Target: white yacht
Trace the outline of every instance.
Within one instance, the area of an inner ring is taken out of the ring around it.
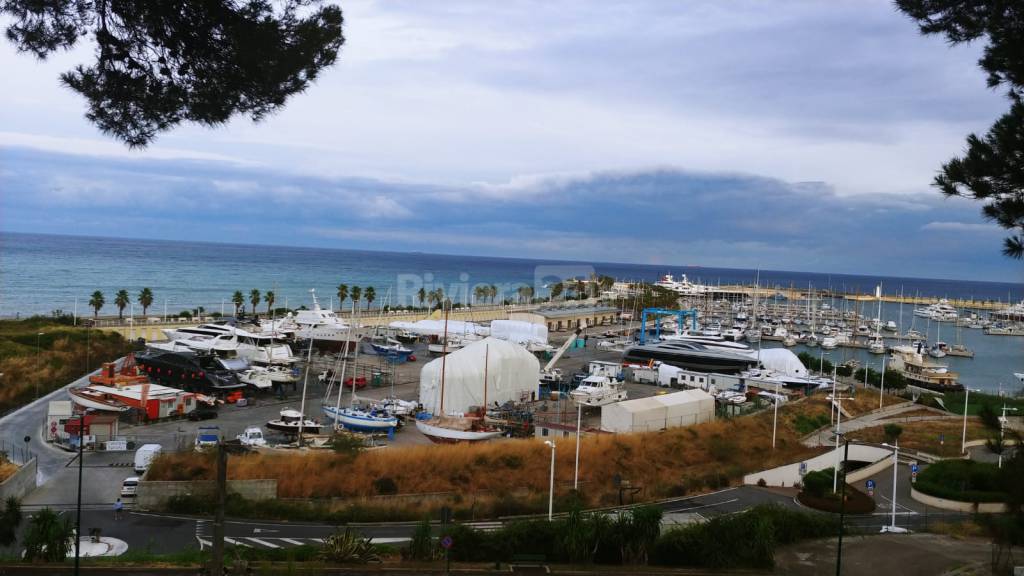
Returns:
[[[702,295],[714,291],[711,287],[699,284],[691,283],[685,274],[683,274],[681,280],[676,280],[672,274],[666,274],[658,281],[654,285],[685,295]]]
[[[311,289],[310,293],[313,301],[312,310],[300,310],[289,320],[295,325],[294,334],[295,338],[322,342],[331,347],[351,347],[362,338],[362,334],[354,333],[349,328],[349,324],[337,316],[333,310],[325,310],[321,308],[315,294],[315,290]]]
[[[955,308],[949,304],[947,299],[942,299],[937,303],[920,308],[915,308],[913,312],[915,316],[922,317],[941,322],[954,322],[958,319],[958,314]]]
[[[627,399],[627,392],[623,385],[614,378],[606,375],[591,375],[584,379],[576,389],[570,392],[571,399],[578,404],[586,406],[602,406]]]
[[[241,329],[227,321],[203,324],[195,327],[166,329],[162,330],[170,342],[170,346],[183,346],[200,353],[211,353],[227,357],[239,357],[258,364],[292,364],[298,360],[293,356],[290,346],[282,341],[282,336],[271,333],[254,333]],[[161,349],[168,349],[165,344]]]

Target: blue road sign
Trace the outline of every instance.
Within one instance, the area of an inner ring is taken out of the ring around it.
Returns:
[[[918,466],[919,465],[915,463],[911,465],[911,469],[912,473],[917,473],[919,469]]]
[[[441,540],[441,546],[446,549],[450,549],[452,547],[453,543],[453,539],[449,536],[444,536]]]
[[[872,479],[868,479],[866,482],[866,488],[870,490],[874,488],[875,488],[875,481]]]

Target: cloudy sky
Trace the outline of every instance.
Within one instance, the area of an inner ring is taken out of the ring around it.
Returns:
[[[58,74],[91,57],[90,45],[39,63],[0,40],[5,89],[0,94],[0,230],[633,262],[1019,281],[1018,269],[1000,256],[1001,230],[981,220],[976,203],[942,199],[928,184],[941,163],[962,150],[966,133],[984,131],[1009,105],[988,89],[976,64],[981,46],[948,47],[940,38],[924,38],[888,1],[728,2],[449,2],[344,2],[347,40],[338,64],[280,113],[257,125],[242,118],[217,131],[186,125],[135,152],[101,135],[83,117],[84,101],[59,86]]]

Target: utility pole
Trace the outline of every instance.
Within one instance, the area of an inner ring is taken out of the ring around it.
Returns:
[[[210,566],[210,574],[214,576],[221,576],[224,572],[223,558],[224,554],[224,536],[225,514],[227,470],[227,452],[222,440],[218,442],[217,457],[216,500],[212,554]]]
[[[844,531],[845,507],[845,488],[846,484],[845,475],[845,466],[848,459],[848,455],[849,443],[848,439],[844,437],[844,458],[843,462],[844,468],[844,481],[842,485],[840,512],[840,519],[837,549],[836,576],[841,576],[841,571],[842,544]]]
[[[78,415],[79,423],[79,442],[78,465],[77,499],[76,512],[75,556],[74,571],[75,576],[80,575],[80,559],[82,496],[83,463],[85,438],[84,431],[86,411]]]

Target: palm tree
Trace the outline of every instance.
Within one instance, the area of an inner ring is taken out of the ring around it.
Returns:
[[[577,299],[584,299],[586,292],[586,285],[584,279],[577,279],[575,286],[575,291]]]
[[[154,298],[151,288],[146,287],[141,290],[138,296],[137,302],[142,306],[143,310],[143,316],[145,316],[147,312],[148,307],[152,305]]]
[[[344,301],[348,298],[349,292],[349,288],[347,284],[339,284],[337,288],[337,296],[339,300],[339,308],[343,308]]]
[[[256,310],[257,306],[261,301],[261,294],[259,290],[254,288],[250,292],[250,301],[252,304],[252,308],[253,314],[256,314]]]
[[[557,298],[562,294],[564,290],[564,286],[562,282],[560,282],[553,285],[550,290],[551,297],[552,299]]]
[[[484,298],[484,294],[486,290],[486,287],[482,285],[476,285],[473,290],[474,300],[477,304]]]
[[[419,304],[422,309],[424,303],[427,299],[427,293],[424,287],[420,286],[422,287],[417,291],[417,297]]]
[[[267,305],[267,316],[271,315],[272,311],[272,307],[275,301],[276,297],[274,291],[267,291],[264,297],[264,301]]]
[[[498,291],[497,287],[493,284],[491,284],[488,288],[488,294],[490,298],[491,303],[493,304],[496,296],[497,296]]]
[[[89,306],[94,308],[94,318],[98,318],[98,314],[99,310],[103,307],[105,303],[105,299],[103,293],[97,289],[91,296],[89,302]]]
[[[119,320],[123,319],[123,311],[126,306],[130,303],[130,297],[126,289],[121,289],[116,293],[114,302],[119,311]]]
[[[375,300],[376,296],[375,288],[371,286],[366,288],[365,293],[365,297],[367,304],[367,310],[369,310],[371,303]]]
[[[362,295],[362,289],[358,286],[353,286],[351,290],[351,298],[353,303],[352,306],[353,314]]]
[[[240,290],[234,292],[231,300],[235,307],[235,316],[238,316],[240,308],[244,305],[245,299],[243,294]]]

